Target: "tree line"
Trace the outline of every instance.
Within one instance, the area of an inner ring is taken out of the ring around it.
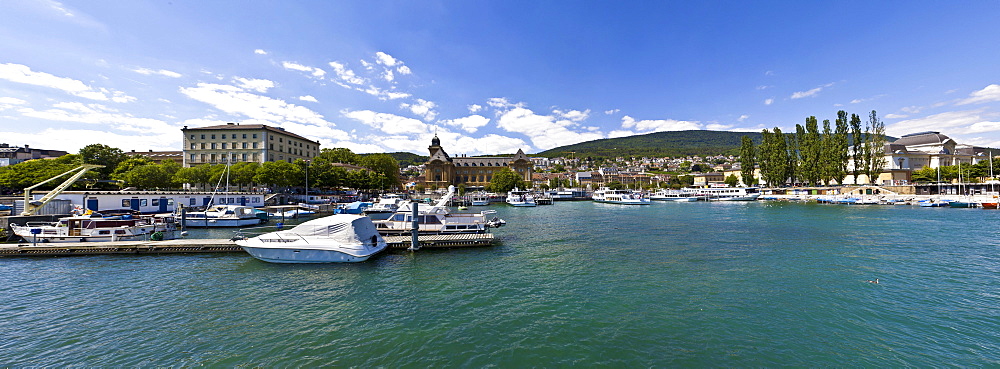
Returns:
[[[860,116],[840,110],[833,124],[828,120],[823,120],[821,131],[817,118],[813,116],[806,118],[804,125],[798,123],[794,133],[783,133],[777,126],[772,130],[764,129],[758,146],[748,135],[741,138],[740,161],[743,183],[750,185],[758,184],[752,169],[759,168],[761,179],[771,186],[782,186],[788,183],[794,184],[821,185],[842,184],[848,175],[853,175],[856,184],[860,175],[865,175],[871,183],[883,170],[886,163],[884,148],[886,140],[884,123],[879,119],[874,109],[869,113],[867,122],[863,124]]]
[[[181,189],[186,183],[189,188],[214,189],[217,185],[227,183],[239,190],[269,188],[275,191],[288,191],[294,188],[305,188],[307,180],[309,188],[323,189],[350,188],[361,190],[394,189],[400,185],[398,162],[388,154],[359,155],[346,148],[322,149],[320,154],[310,160],[297,159],[293,162],[280,161],[260,163],[250,162],[239,162],[228,166],[224,164],[204,164],[186,168],[171,160],[157,163],[145,156],[130,157],[120,149],[101,144],[93,144],[82,148],[78,154],[71,154],[50,160],[32,160],[5,167],[0,167],[0,189],[6,193],[16,193],[23,189],[72,169],[81,164],[97,164],[105,167],[93,170],[70,189],[120,189],[130,187],[142,190],[160,190]],[[38,188],[50,190],[62,182],[57,180]],[[347,164],[354,167],[346,167],[339,164]]]

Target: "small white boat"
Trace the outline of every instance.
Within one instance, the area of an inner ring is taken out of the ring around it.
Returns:
[[[185,227],[240,227],[260,224],[264,220],[257,216],[253,208],[248,206],[234,205],[214,205],[204,211],[198,212],[186,212],[184,222]]]
[[[593,201],[597,202],[617,204],[634,205],[647,205],[651,203],[649,198],[645,197],[640,193],[635,192],[631,190],[614,190],[606,187],[602,187],[594,192]]]
[[[246,239],[236,240],[237,244],[254,257],[263,261],[278,263],[313,263],[358,262],[364,261],[387,248],[387,243],[379,234],[370,218],[361,215],[345,214],[337,214],[308,221],[300,224],[291,229],[269,233]]]
[[[62,218],[55,222],[29,222],[22,226],[15,224],[10,225],[14,233],[29,242],[53,243],[68,242],[98,242],[140,240],[157,240],[172,239],[176,237],[177,224],[174,217],[170,213],[151,216],[136,216],[128,215],[103,218],[99,217],[79,216]]]
[[[535,201],[534,197],[529,191],[525,190],[520,190],[517,188],[512,189],[514,190],[509,191],[506,200],[507,203],[513,206],[518,207],[533,207],[537,205]]]

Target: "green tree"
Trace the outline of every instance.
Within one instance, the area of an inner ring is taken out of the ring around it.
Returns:
[[[254,178],[254,182],[261,184],[267,184],[277,188],[287,188],[297,182],[296,179],[301,176],[299,167],[285,161],[278,161],[274,162],[267,162],[263,163]]]
[[[801,143],[805,135],[805,130],[802,125],[796,124],[796,133],[785,135],[787,144],[788,176],[793,184],[800,182],[801,176],[800,169],[802,161],[801,152]]]
[[[526,188],[526,187],[521,175],[509,168],[501,168],[493,173],[491,180],[488,186],[488,190],[498,193],[505,193],[516,187],[519,188]]]
[[[775,187],[783,186],[788,178],[788,169],[789,159],[786,140],[784,135],[779,128],[775,127],[773,133],[765,129],[762,133],[762,142],[759,154],[759,165],[762,177],[768,186]]]
[[[81,148],[79,154],[85,164],[94,164],[103,165],[103,168],[98,168],[92,171],[99,173],[100,179],[110,179],[112,173],[114,173],[120,163],[126,160],[129,157],[120,149],[101,144],[91,144]]]
[[[212,164],[202,164],[194,167],[180,168],[174,175],[174,182],[179,183],[186,183],[193,186],[203,188],[207,188],[211,178],[212,168],[211,170]]]
[[[134,167],[126,172],[118,174],[116,179],[124,181],[126,186],[130,186],[145,190],[158,189],[167,189],[173,187],[172,175],[162,166],[155,164],[149,164]]]
[[[373,154],[362,157],[360,165],[372,171],[382,177],[380,185],[386,188],[394,188],[398,187],[400,183],[399,176],[399,164],[393,157],[387,154]]]
[[[864,141],[862,127],[862,122],[860,118],[857,114],[851,114],[850,125],[850,132],[852,144],[850,149],[853,166],[851,172],[855,179],[854,180],[857,185],[858,181],[858,175],[863,172],[863,168],[868,167],[864,161],[866,157],[864,154],[863,145]]]
[[[121,180],[120,176],[125,173],[137,167],[148,165],[155,165],[155,162],[146,157],[142,156],[128,158],[119,163],[115,170],[111,175],[110,179]]]
[[[818,127],[817,117],[811,116],[806,119],[805,131],[801,133],[800,141],[801,175],[802,180],[811,186],[815,186],[822,180],[823,174],[823,168],[821,160],[823,149],[822,141]]]
[[[757,153],[752,139],[748,136],[744,135],[741,139],[740,160],[742,182],[748,186],[756,185],[756,179],[754,176],[754,171],[757,164]]]
[[[61,163],[56,160],[31,160],[4,167],[0,167],[0,188],[6,188],[16,192],[39,183],[66,172],[78,166],[78,163]],[[56,187],[63,181],[55,180],[35,189],[36,190],[48,190]],[[74,187],[79,188],[83,186],[84,181],[79,181]],[[88,172],[87,177],[97,174]]]
[[[724,183],[730,186],[731,187],[737,187],[739,184],[740,179],[734,174],[731,174],[725,178]]]
[[[230,166],[230,183],[238,185],[240,190],[244,190],[245,187],[250,187],[255,184],[254,179],[260,167],[260,163],[254,162],[240,162]]]
[[[885,143],[886,143],[884,123],[878,118],[875,110],[872,110],[869,115],[869,119],[866,128],[864,171],[868,178],[870,183],[875,183],[879,174],[883,171],[886,164],[885,152]]]
[[[847,112],[842,110],[837,113],[838,117],[835,124],[835,130],[832,141],[829,155],[831,159],[832,166],[830,171],[830,175],[832,179],[837,181],[838,184],[843,184],[844,180],[847,175],[848,162],[851,158],[850,153],[850,146],[848,137],[850,128],[848,120]]]
[[[330,149],[324,148],[318,157],[322,157],[327,161],[331,163],[338,163],[360,165],[360,156],[354,153],[350,149],[344,148],[332,148]]]

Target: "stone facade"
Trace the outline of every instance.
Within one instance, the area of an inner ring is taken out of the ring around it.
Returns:
[[[464,156],[454,157],[449,156],[441,146],[439,138],[435,135],[429,148],[430,158],[426,163],[424,172],[425,184],[430,188],[445,188],[450,185],[458,185],[463,184],[468,188],[488,187],[494,172],[503,168],[509,168],[522,176],[523,180],[530,183],[533,172],[533,162],[520,148],[515,155],[510,157],[468,157]]]

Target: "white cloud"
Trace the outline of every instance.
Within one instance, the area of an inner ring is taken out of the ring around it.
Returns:
[[[360,122],[372,127],[380,130],[385,133],[392,135],[409,134],[421,134],[431,132],[431,126],[419,120],[388,113],[379,113],[369,110],[353,111],[345,110],[340,112],[346,117]]]
[[[764,73],[765,76],[774,76],[775,74],[775,72],[769,70]]]
[[[802,91],[796,92],[791,95],[791,99],[798,99],[808,97],[814,97],[825,88],[831,87],[835,83],[829,83],[824,85],[811,89],[807,91]]]
[[[135,97],[127,96],[123,92],[102,88],[96,89],[87,85],[80,81],[69,78],[59,77],[46,73],[33,71],[27,66],[19,64],[8,63],[4,64],[0,64],[0,79],[4,79],[13,82],[31,85],[51,88],[63,91],[72,95],[93,100],[104,101],[125,102],[134,101]]]
[[[603,112],[607,115],[612,115],[616,113],[620,112],[620,109],[610,109],[612,110],[607,110]]]
[[[533,145],[538,148],[544,150],[563,145],[593,140],[603,138],[601,133],[581,133],[570,130],[576,124],[569,120],[560,120],[553,116],[539,115],[528,109],[518,106],[524,104],[511,104],[504,99],[490,99],[490,106],[517,106],[501,114],[497,126],[510,132],[516,132],[524,134],[529,137]]]
[[[467,107],[470,113],[476,113],[482,110],[482,106],[481,106],[477,104],[470,104],[472,105],[468,105]]]
[[[717,123],[710,123],[705,126],[705,129],[715,131],[728,131],[732,129],[733,129],[734,125],[728,125]]]
[[[490,122],[490,119],[479,115],[473,115],[465,117],[449,120],[444,120],[439,122],[443,124],[452,126],[456,126],[469,133],[475,133],[480,128],[486,125]]]
[[[110,126],[114,131],[128,131],[140,133],[147,133],[153,135],[161,135],[169,133],[177,134],[177,128],[157,119],[136,117],[105,106],[100,104],[85,104],[77,102],[63,102],[54,104],[52,109],[40,110],[29,108],[22,108],[17,111],[24,116],[48,120]]]
[[[181,93],[195,100],[209,104],[226,113],[243,116],[253,119],[270,122],[274,124],[296,123],[309,124],[328,128],[335,127],[333,123],[326,121],[322,115],[305,107],[292,104],[276,99],[251,93],[242,87],[226,85],[205,83],[198,83],[196,87],[183,87],[179,89]]]
[[[292,62],[284,61],[281,66],[286,69],[291,70],[300,71],[310,73],[313,77],[320,78],[324,77],[326,75],[326,71],[320,68],[307,66],[300,64]]]
[[[697,122],[672,120],[673,119],[663,120],[645,120],[637,121],[633,118],[627,115],[622,118],[622,128],[629,129],[635,128],[637,130],[645,133],[667,131],[697,130],[702,129],[700,124]]]
[[[348,68],[343,64],[336,62],[330,62],[329,64],[334,70],[334,72],[340,80],[346,83],[354,85],[361,85],[366,83],[366,80],[356,75],[354,71]]]
[[[774,100],[773,98],[769,98],[764,101],[765,106],[766,105],[770,105],[773,104]]]
[[[854,99],[849,103],[854,104],[855,104],[863,102],[865,100],[859,99]]]
[[[749,115],[744,115],[746,114],[742,115],[737,119],[738,122],[742,122],[749,118]]]
[[[366,61],[362,59],[363,60],[359,60],[362,65],[363,66],[364,66],[366,70],[371,71],[374,69],[374,64]]]
[[[901,119],[909,117],[909,115],[896,114],[892,114],[890,113],[885,116],[886,119]]]
[[[1000,132],[1000,122],[997,122],[1000,114],[994,113],[988,113],[985,109],[946,112],[932,115],[925,117],[906,120],[885,126],[888,135],[897,136],[924,131],[936,131],[943,132],[949,135],[957,135],[990,132]]]
[[[632,136],[639,135],[639,133],[627,130],[614,130],[610,132],[609,131],[608,138],[616,138]]]
[[[314,102],[318,102],[318,100],[314,97],[310,95],[304,95],[306,96],[301,96],[300,95],[299,100],[304,101]]]
[[[412,73],[411,69],[408,66],[402,65],[398,67],[397,68],[397,72],[398,72],[403,75],[408,75],[412,74]]]
[[[1000,101],[1000,85],[996,84],[991,84],[980,90],[970,93],[969,98],[957,102],[956,105],[963,105],[996,101]]]
[[[12,109],[18,106],[27,104],[27,101],[11,97],[0,97],[0,111],[6,110],[8,109]]]
[[[562,118],[567,119],[574,122],[579,122],[587,119],[590,114],[590,110],[588,109],[582,112],[577,110],[563,111],[554,108],[553,113]]]
[[[511,103],[505,98],[491,98],[487,100],[487,105],[488,105],[497,109],[505,110],[513,108],[523,108],[525,103]]]
[[[906,107],[899,109],[902,111],[906,113],[912,114],[916,114],[920,113],[923,109],[922,107],[914,106],[908,106],[910,107]]]
[[[247,79],[245,78],[237,77],[233,79],[239,87],[246,89],[251,90],[262,93],[266,93],[268,89],[273,88],[275,85],[273,81],[261,79]]]
[[[385,53],[380,51],[381,52],[376,52],[377,63],[388,67],[392,67],[396,65],[399,61],[391,56]]]
[[[262,49],[255,49],[254,52],[254,54],[261,55],[269,55],[267,54],[269,53]]]
[[[395,78],[392,70],[386,70],[383,74],[383,79],[384,79],[389,82],[395,81],[394,80]]]
[[[183,76],[179,73],[163,69],[159,70],[154,70],[146,68],[138,68],[132,71],[145,75],[159,75],[174,78],[179,78]]]
[[[167,133],[154,133],[150,132],[133,135],[126,135],[121,132],[81,129],[70,129],[48,128],[37,132],[0,132],[0,136],[7,140],[40,148],[64,150],[71,153],[76,153],[85,146],[95,143],[120,143],[112,145],[126,151],[135,150],[175,150],[182,145],[179,128],[172,129]]]
[[[756,87],[756,90],[765,90],[771,88],[775,87],[774,86],[768,85],[761,85]]]
[[[428,101],[421,99],[416,99],[416,102],[412,104],[404,103],[400,104],[400,108],[410,110],[414,114],[422,117],[426,121],[431,121],[437,116],[437,112],[433,110],[436,106],[435,102]]]
[[[812,97],[819,93],[823,89],[820,87],[816,87],[818,88],[814,88],[807,91],[802,91],[793,93],[791,96],[792,99],[798,99],[806,97]]]

